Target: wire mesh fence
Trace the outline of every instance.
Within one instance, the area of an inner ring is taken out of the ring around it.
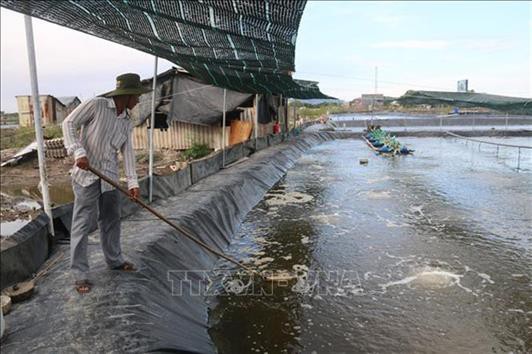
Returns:
[[[525,145],[509,144],[478,139],[467,137],[447,131],[446,134],[456,139],[464,142],[468,146],[473,148],[478,146],[478,151],[481,152],[483,148],[490,148],[488,152],[494,154],[497,159],[513,159],[515,164],[515,172],[529,171],[529,169],[523,167],[523,161],[531,162],[532,158],[532,146]]]

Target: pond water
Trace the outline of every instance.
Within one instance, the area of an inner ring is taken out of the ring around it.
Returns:
[[[49,186],[49,193],[52,205],[57,206],[73,202],[74,196],[71,182],[66,182],[64,183],[57,183]],[[42,200],[42,196],[39,188],[36,184],[32,186],[12,184],[10,185],[2,186],[2,192],[14,197],[27,197],[36,200]]]
[[[16,200],[26,200],[23,202],[19,202],[8,207],[15,213],[18,211],[23,212],[28,208],[33,209],[40,209],[41,207],[37,200],[42,200],[42,196],[38,186],[32,186],[11,184],[11,185],[2,186],[2,193],[3,193]],[[71,183],[49,185],[49,194],[51,199],[52,207],[66,204],[72,202],[74,198]],[[11,236],[32,221],[32,217],[31,216],[21,213],[21,217],[16,220],[11,220],[7,218],[0,221],[0,236]]]
[[[425,138],[400,138],[416,151],[413,156],[386,158],[375,155],[361,140],[339,140],[325,143],[308,151],[245,219],[227,254],[254,268],[265,270],[291,270],[298,279],[252,289],[242,286],[237,292],[218,284],[220,294],[208,298],[210,310],[210,333],[220,353],[276,353],[431,352],[445,353],[530,352],[532,348],[532,302],[531,298],[532,242],[532,155],[530,150],[521,151],[521,172],[515,172],[516,149],[496,151],[468,145],[453,139]],[[531,145],[531,138],[500,139],[506,143]],[[235,270],[230,263],[220,261],[217,268]],[[366,166],[358,162],[363,158],[370,160]],[[221,283],[228,277],[217,276]]]

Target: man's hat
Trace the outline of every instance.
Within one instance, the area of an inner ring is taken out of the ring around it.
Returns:
[[[110,97],[124,95],[140,95],[151,91],[153,90],[143,87],[143,86],[140,80],[140,76],[138,74],[130,73],[119,75],[116,79],[116,89],[103,95],[106,97]]]

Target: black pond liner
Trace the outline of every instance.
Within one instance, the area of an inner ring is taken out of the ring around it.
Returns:
[[[211,271],[218,259],[182,236],[147,212],[129,207],[132,214],[122,220],[122,247],[126,258],[135,263],[139,270],[134,273],[111,271],[106,267],[99,243],[97,231],[92,233],[89,240],[91,276],[94,286],[90,294],[82,296],[75,292],[69,270],[68,244],[59,247],[65,256],[37,285],[37,294],[28,301],[15,305],[11,313],[6,316],[7,330],[2,343],[2,353],[33,352],[194,352],[201,353],[216,352],[207,330],[208,313],[204,297],[191,295],[191,282],[182,282],[181,295],[172,296],[172,285],[184,278],[181,271],[192,270]],[[243,162],[202,179],[179,194],[153,203],[154,207],[174,222],[183,225],[204,242],[221,251],[227,248],[235,232],[246,215],[307,149],[328,140],[358,137],[354,133],[324,132],[304,135],[297,138],[288,138],[289,142],[259,151]],[[167,188],[176,188],[171,180],[157,184],[161,196],[174,194]]]
[[[31,275],[37,271],[41,265],[48,257],[50,246],[48,231],[49,218],[46,214],[42,213],[11,236],[9,236],[7,241],[3,241],[8,247],[2,247],[1,254],[1,276],[0,283],[3,288],[15,283],[25,280]]]

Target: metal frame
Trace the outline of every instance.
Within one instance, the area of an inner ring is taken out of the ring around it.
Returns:
[[[258,126],[258,114],[259,94],[256,94],[255,97],[255,103],[254,122],[254,133],[255,145],[255,149],[257,149],[257,145],[258,131],[259,127]]]
[[[462,136],[451,132],[447,132],[445,133],[456,138],[465,140],[466,142],[466,146],[468,141],[479,143],[479,152],[481,144],[494,145],[498,148],[497,149],[496,155],[498,158],[499,152],[499,147],[504,147],[517,148],[518,150],[518,154],[516,171],[518,172],[520,171],[521,149],[532,149],[532,146],[520,145],[516,145],[500,143],[491,142]]]
[[[154,67],[154,72],[152,88],[151,114],[149,134],[149,139],[148,137],[149,143],[149,202],[151,203],[153,199],[153,173],[154,155],[153,157],[154,151],[154,140],[153,133],[154,135],[155,112],[155,104],[156,86],[157,78],[158,62],[158,58],[159,57],[155,56]]]
[[[223,95],[223,105],[222,126],[222,143],[221,141],[222,147],[222,168],[225,168],[225,149],[226,143],[225,145],[226,135],[226,97],[227,89],[224,88]]]

